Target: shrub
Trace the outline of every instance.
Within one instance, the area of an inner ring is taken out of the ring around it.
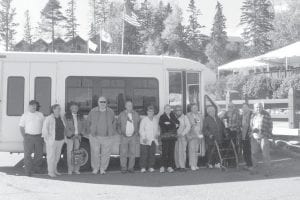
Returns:
[[[273,94],[273,92],[279,88],[282,80],[271,78],[265,75],[254,75],[250,77],[249,78],[246,83],[243,87],[243,91],[249,98],[253,99],[257,99],[272,98]]]
[[[234,90],[238,92],[239,93],[241,98],[245,95],[244,94],[243,88],[247,81],[248,81],[249,77],[250,76],[244,75],[232,75],[227,77],[226,88],[228,90]]]
[[[300,89],[300,75],[293,75],[295,76],[285,78],[282,82],[282,83],[278,89],[274,92],[273,97],[276,98],[287,98],[288,96],[288,92],[290,88]]]

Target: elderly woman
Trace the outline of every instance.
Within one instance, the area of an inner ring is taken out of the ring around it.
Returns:
[[[164,173],[166,168],[168,170],[167,171],[171,173],[174,172],[174,168],[175,164],[174,155],[175,144],[177,140],[177,130],[179,126],[179,122],[175,115],[171,110],[171,106],[167,104],[164,108],[164,113],[160,116],[159,123],[160,128],[161,132],[162,150],[162,167],[160,168],[160,172]]]
[[[160,133],[159,130],[158,119],[155,115],[155,110],[154,106],[148,106],[147,111],[147,116],[142,119],[140,125],[139,134],[140,132],[140,163],[141,171],[142,173],[146,172],[146,168],[148,168],[149,172],[154,172],[155,156],[156,151],[156,147],[158,144],[158,138]]]
[[[239,111],[233,103],[231,101],[228,106],[228,110],[223,117],[223,118],[225,122],[225,128],[228,130],[229,136],[233,141],[235,145],[237,145],[237,141],[240,135],[241,131],[241,117]]]
[[[48,169],[48,175],[51,177],[56,177],[57,175],[61,175],[57,170],[57,166],[58,162],[60,159],[62,147],[64,143],[65,136],[64,131],[65,133],[65,123],[62,117],[61,116],[61,108],[59,104],[54,104],[56,105],[51,106],[51,114],[45,119],[42,130],[42,137],[43,137],[46,144],[47,161]]]
[[[211,106],[207,108],[207,114],[208,114],[205,118],[203,123],[203,127],[202,131],[203,133],[206,137],[207,150],[208,162],[208,167],[211,168],[215,167],[217,168],[221,168],[220,163],[218,163],[216,148],[215,142],[220,143],[221,143],[224,136],[224,124],[216,114],[216,109],[212,106]]]
[[[203,118],[199,112],[198,110],[198,106],[196,104],[192,104],[191,107],[191,112],[188,113],[187,116],[190,122],[191,126],[190,132],[187,135],[188,144],[189,160],[189,164],[191,168],[192,171],[198,170],[200,168],[197,166],[198,160],[198,155],[199,155],[203,158],[205,155],[205,142],[204,137],[202,131],[203,122]]]
[[[72,164],[72,151],[75,149],[79,149],[82,135],[86,133],[86,122],[83,117],[83,116],[79,111],[79,105],[75,102],[71,102],[65,115],[66,128],[65,135],[66,133],[67,153],[68,173],[70,176],[73,172],[76,174],[80,174],[79,170],[81,166],[74,166],[74,164]]]

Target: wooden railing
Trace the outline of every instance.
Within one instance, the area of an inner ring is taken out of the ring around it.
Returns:
[[[248,103],[252,109],[254,107],[252,106],[256,103],[262,102],[264,104],[264,108],[269,111],[274,121],[288,121],[288,114],[289,110],[288,105],[288,99],[260,99],[256,100],[248,100]],[[227,101],[223,100],[221,101],[215,101],[215,102],[218,106],[220,110],[225,110]],[[245,103],[245,100],[232,100],[232,101],[238,108],[242,108],[243,103]]]

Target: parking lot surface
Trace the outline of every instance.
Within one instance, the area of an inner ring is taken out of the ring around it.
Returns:
[[[0,199],[3,200],[100,200],[136,200],[134,199],[153,200],[167,199],[178,200],[184,199],[191,200],[195,199],[216,200],[292,200],[299,200],[300,194],[300,160],[275,152],[272,156],[273,171],[273,175],[267,178],[260,174],[254,175],[250,175],[247,171],[241,170],[230,169],[225,172],[215,169],[210,170],[205,168],[195,172],[188,171],[169,174],[160,174],[159,172],[142,174],[138,172],[134,174],[121,174],[118,170],[110,171],[105,175],[93,175],[89,172],[85,172],[80,175],[69,176],[65,174],[55,179],[50,179],[46,174],[36,175],[29,177],[23,176],[22,169],[13,166],[22,158],[22,155],[12,155],[5,153],[0,153]]]

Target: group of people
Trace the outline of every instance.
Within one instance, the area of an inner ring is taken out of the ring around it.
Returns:
[[[71,102],[66,112],[63,116],[60,105],[56,104],[52,106],[50,115],[45,118],[39,111],[39,104],[36,100],[29,101],[29,110],[22,115],[19,126],[24,139],[24,156],[25,172],[29,177],[33,173],[40,172],[43,153],[43,143],[46,144],[48,175],[54,177],[61,175],[56,168],[60,159],[63,144],[67,143],[67,152],[68,174],[80,174],[80,167],[72,161],[72,151],[80,147],[81,138],[84,136],[88,138],[90,143],[92,174],[105,174],[108,167],[116,136],[120,135],[120,164],[122,173],[133,173],[138,149],[140,149],[139,162],[141,172],[155,172],[155,156],[160,140],[162,148],[160,173],[167,172],[171,173],[175,170],[186,171],[187,154],[190,169],[194,171],[199,169],[197,160],[207,158],[207,165],[210,169],[221,165],[217,155],[215,142],[221,143],[227,134],[231,135],[233,139],[239,138],[234,136],[241,135],[245,161],[251,172],[255,172],[257,163],[257,155],[261,148],[268,173],[270,168],[269,139],[272,134],[272,122],[269,114],[263,110],[262,104],[256,104],[252,113],[247,104],[243,104],[243,114],[240,115],[231,103],[229,109],[222,118],[218,117],[215,108],[211,106],[207,108],[207,116],[203,118],[196,104],[190,105],[190,112],[185,115],[181,106],[177,105],[174,109],[169,105],[164,105],[164,112],[161,116],[156,115],[155,106],[147,106],[146,116],[142,117],[134,110],[132,101],[128,100],[125,104],[125,110],[116,117],[113,110],[107,106],[107,101],[106,97],[99,97],[98,105],[89,112],[87,119],[79,112],[79,104]],[[30,156],[34,152],[34,159]]]

